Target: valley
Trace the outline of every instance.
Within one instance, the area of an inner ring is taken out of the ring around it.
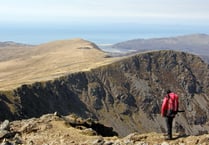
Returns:
[[[46,114],[50,114],[56,112],[62,116],[73,114],[84,119],[90,118],[100,123],[110,127],[117,132],[119,137],[124,137],[135,132],[142,134],[154,132],[162,135],[166,129],[164,119],[160,115],[160,107],[164,96],[167,89],[171,89],[179,95],[180,99],[180,109],[185,111],[185,113],[179,113],[175,119],[174,129],[177,134],[182,134],[187,136],[207,134],[209,130],[208,124],[209,112],[209,98],[209,65],[196,55],[180,51],[168,50],[158,50],[145,52],[141,52],[121,57],[112,57],[94,44],[88,41],[80,39],[56,41],[36,46],[28,46],[12,48],[17,55],[10,55],[14,52],[8,52],[8,58],[5,50],[5,55],[1,57],[0,66],[0,113],[1,122],[7,119],[11,121],[15,121],[25,119],[38,118]]]

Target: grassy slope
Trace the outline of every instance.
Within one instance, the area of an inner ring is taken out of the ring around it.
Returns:
[[[81,71],[85,71],[95,67],[107,64],[115,60],[117,58],[106,58],[106,53],[98,49],[95,45],[87,41],[80,39],[74,39],[70,40],[56,41],[36,46],[30,49],[22,49],[18,48],[20,53],[18,55],[15,50],[13,55],[12,52],[9,53],[10,57],[4,57],[7,58],[0,62],[0,90],[8,90],[13,89],[23,84],[34,83],[32,82],[50,80],[64,75],[69,73]],[[14,56],[17,54],[15,58]]]

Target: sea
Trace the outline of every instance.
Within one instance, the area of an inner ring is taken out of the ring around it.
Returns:
[[[56,40],[63,40],[77,38],[81,38],[92,42],[98,45],[110,45],[125,41],[136,39],[143,39],[165,37],[171,37],[175,36],[201,33],[205,34],[209,34],[209,25],[203,24],[199,25],[185,24],[148,24],[142,23],[144,24],[136,23],[108,23],[104,24],[100,23],[78,23],[80,24],[72,23],[74,24],[68,23],[64,24],[54,23],[31,23],[29,24],[25,23],[18,24],[20,23],[13,23],[5,24],[0,23],[0,42],[8,41],[12,41],[16,42],[21,43],[36,45]]]

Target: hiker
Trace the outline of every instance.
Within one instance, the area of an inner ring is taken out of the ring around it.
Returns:
[[[178,111],[179,101],[178,103],[178,98],[177,94],[174,94],[176,93],[170,91],[169,89],[167,92],[167,95],[164,97],[163,102],[161,108],[161,115],[166,118],[167,134],[167,138],[165,139],[172,139],[172,123],[174,118]]]

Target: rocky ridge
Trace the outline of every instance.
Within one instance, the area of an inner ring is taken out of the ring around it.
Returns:
[[[2,112],[0,115],[1,120],[6,119],[14,120],[26,118],[39,117],[44,114],[51,113],[57,111],[59,114],[66,115],[73,113],[83,118],[91,118],[96,120],[102,124],[112,127],[120,136],[126,136],[131,133],[136,132],[140,133],[155,132],[161,133],[165,132],[165,124],[163,119],[159,113],[162,100],[167,88],[175,91],[180,97],[180,109],[187,111],[178,115],[175,120],[174,130],[179,133],[189,135],[198,135],[208,133],[209,103],[208,99],[209,93],[209,66],[202,61],[199,57],[182,52],[170,51],[157,51],[155,52],[141,53],[113,63],[83,72],[74,73],[54,80],[43,82],[38,82],[28,85],[24,85],[11,91],[2,91],[0,95],[0,111]]]
[[[140,134],[136,132],[128,135],[122,138],[117,136],[113,130],[109,127],[102,126],[103,127],[101,128],[104,132],[106,128],[109,134],[106,137],[100,134],[101,132],[92,127],[95,122],[97,129],[101,127],[101,123],[100,125],[94,121],[90,119],[86,120],[78,117],[74,115],[62,116],[55,114],[47,114],[37,118],[33,118],[26,120],[19,120],[11,122],[6,120],[1,124],[0,135],[0,141],[1,145],[9,144],[10,145],[16,145],[20,144],[25,145],[128,145],[144,145],[148,144],[169,145],[192,145],[196,144],[207,145],[209,141],[209,135],[193,136],[183,136],[179,134],[174,134],[174,140],[165,140],[165,136],[161,133],[155,133],[153,132],[144,134]],[[93,125],[86,128],[86,124]]]

